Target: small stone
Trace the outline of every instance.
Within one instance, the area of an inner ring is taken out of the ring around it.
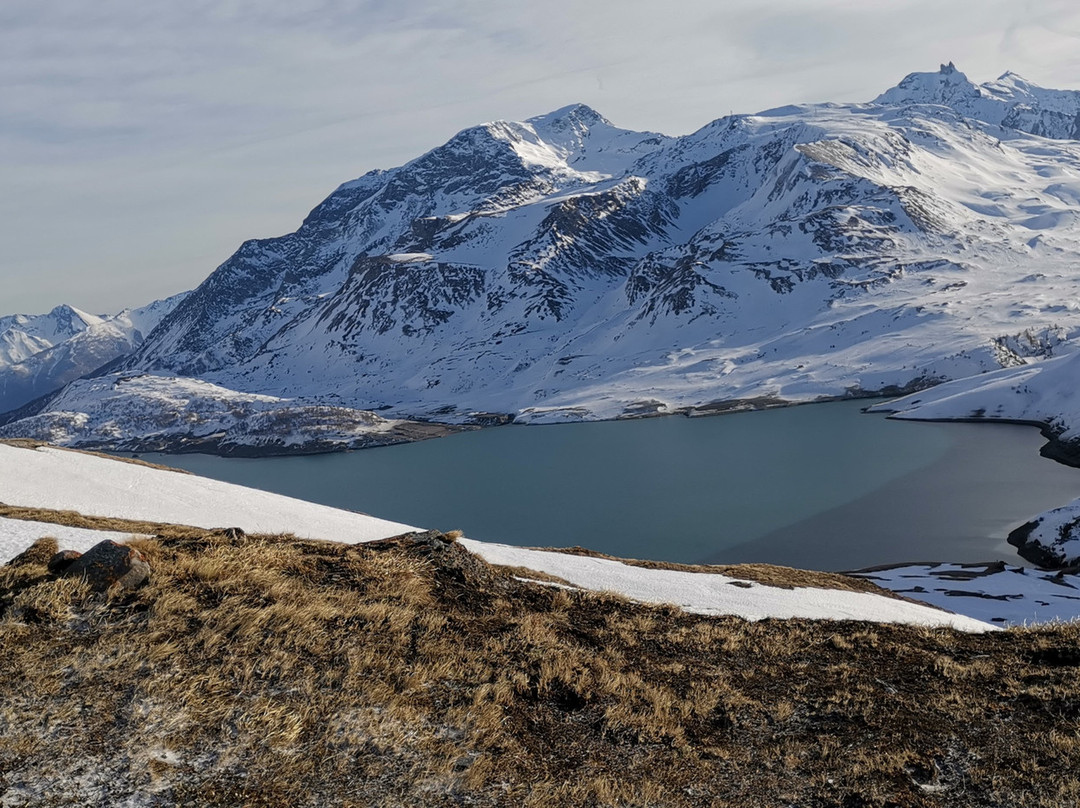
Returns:
[[[59,575],[69,568],[73,562],[83,555],[75,550],[65,550],[56,553],[48,560],[48,568],[49,572]]]
[[[129,590],[137,588],[148,578],[150,570],[149,566],[141,554],[134,548],[110,540],[106,540],[97,544],[73,562],[64,572],[64,576],[81,576],[88,582],[94,591],[104,591],[114,586]]]

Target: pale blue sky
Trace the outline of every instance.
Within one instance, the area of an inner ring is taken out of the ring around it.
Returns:
[[[63,301],[102,314],[196,286],[245,239],[289,233],[332,188],[371,169],[399,164],[446,140],[461,128],[492,119],[522,119],[582,100],[621,126],[681,135],[729,112],[751,112],[792,102],[869,100],[913,70],[931,70],[951,59],[976,82],[1013,70],[1044,86],[1080,89],[1080,9],[1058,0],[790,0],[546,2],[507,0],[219,0],[3,0],[0,17],[0,313],[44,311]]]

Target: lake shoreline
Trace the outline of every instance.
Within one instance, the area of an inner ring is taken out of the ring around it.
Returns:
[[[970,416],[950,418],[924,418],[904,417],[885,410],[879,410],[875,413],[868,410],[869,414],[883,414],[891,420],[920,423],[958,423],[991,424],[1028,426],[1039,429],[1041,435],[1048,442],[1040,448],[1039,453],[1042,457],[1050,459],[1072,468],[1080,468],[1080,441],[1061,441],[1060,432],[1056,432],[1047,422],[1035,419],[1017,419],[990,417],[974,417]]]
[[[789,400],[771,396],[731,399],[681,407],[670,411],[650,410],[631,411],[609,418],[583,418],[571,421],[530,423],[518,421],[513,413],[484,413],[477,422],[455,423],[413,417],[402,420],[402,424],[385,433],[374,433],[361,438],[330,438],[298,444],[270,443],[256,444],[222,443],[222,435],[191,436],[176,435],[127,440],[121,446],[97,441],[70,444],[64,448],[102,452],[122,456],[136,456],[143,453],[174,455],[198,455],[251,459],[329,455],[418,442],[454,434],[510,426],[519,427],[552,426],[587,423],[606,423],[671,417],[700,418],[791,408],[820,404],[877,399],[888,400],[923,388],[897,388],[897,392],[860,391],[803,400]]]
[[[888,418],[899,421],[930,423],[972,423],[1028,426],[1038,428],[1046,443],[1038,449],[1040,456],[1071,468],[1080,468],[1080,441],[1061,441],[1060,432],[1055,430],[1046,422],[1032,419],[1017,419],[974,417],[940,418],[905,418],[889,414]],[[1035,565],[1037,569],[1071,572],[1076,569],[1075,563],[1063,561],[1062,557],[1031,538],[1040,521],[1041,514],[1013,529],[1006,538],[1007,543],[1012,545],[1023,560]],[[1061,507],[1070,504],[1062,502]]]
[[[516,430],[480,429],[440,441],[422,441],[376,452],[340,452],[307,457],[225,458],[207,455],[143,455],[147,459],[231,482],[428,527],[463,530],[472,538],[524,546],[583,546],[615,556],[685,563],[718,563],[712,556],[743,545],[721,563],[761,562],[832,571],[931,556],[956,562],[1020,561],[1005,539],[1008,532],[1038,514],[1080,495],[1075,471],[1038,457],[1039,436],[1029,429],[979,430],[966,425],[903,426],[898,420],[863,415],[867,402],[850,398],[816,407],[792,406],[745,414],[743,418],[669,418],[619,419]]]

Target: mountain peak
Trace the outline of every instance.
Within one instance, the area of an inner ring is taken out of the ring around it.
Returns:
[[[565,163],[579,170],[594,171],[610,175],[620,175],[626,171],[632,162],[668,139],[655,133],[626,130],[614,125],[595,110],[583,103],[576,103],[555,110],[549,113],[528,119],[524,124],[545,146],[553,149]]]
[[[546,114],[531,118],[526,121],[536,128],[550,128],[554,130],[583,128],[587,129],[598,124],[611,126],[610,122],[595,110],[583,103],[575,103],[560,108]]]
[[[1030,95],[1035,91],[1042,90],[1039,86],[1012,71],[1006,71],[994,81],[987,83],[986,87],[992,91],[1010,96],[1021,95]]]
[[[937,72],[920,72],[910,73],[896,86],[878,96],[873,103],[884,105],[915,104],[936,104],[950,106],[959,99],[976,98],[982,94],[980,88],[976,85],[951,62],[942,64]]]

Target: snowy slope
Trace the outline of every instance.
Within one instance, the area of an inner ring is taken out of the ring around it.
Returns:
[[[1080,334],[1080,278],[1072,269],[1080,244],[1080,143],[1073,139],[1080,94],[1037,87],[1012,74],[978,86],[949,64],[936,73],[913,74],[869,104],[796,106],[719,119],[680,139],[619,129],[585,106],[571,106],[525,122],[495,122],[469,129],[407,165],[348,181],[315,208],[294,234],[246,243],[168,316],[125,363],[126,372],[195,377],[230,390],[443,421],[486,423],[497,413],[530,422],[604,418],[645,412],[708,411],[738,401],[802,401],[824,396],[902,391],[1052,355]],[[71,411],[89,413],[98,403],[67,398]]]
[[[871,410],[892,413],[892,417],[915,420],[929,420],[976,419],[1032,422],[1042,424],[1066,447],[1072,446],[1080,449],[1080,398],[1077,394],[1077,381],[1080,377],[1080,353],[1070,353],[1036,363],[1022,365],[955,381],[875,406]]]
[[[556,576],[582,588],[615,592],[641,602],[674,604],[690,612],[715,615],[736,614],[751,619],[803,617],[813,619],[853,619],[931,625],[949,624],[956,628],[969,631],[985,630],[987,625],[966,617],[928,614],[926,607],[873,594],[802,587],[785,589],[708,573],[642,568],[611,559],[587,557],[464,540],[466,547],[491,563],[529,568]]]
[[[915,564],[852,573],[882,587],[914,599],[986,621],[1007,625],[1023,625],[1059,620],[1080,620],[1080,575],[1076,572],[1056,572],[1006,565],[1000,562],[985,564]]]
[[[90,315],[68,306],[59,306],[47,314],[38,316],[16,315],[0,318],[0,413],[13,410],[34,399],[57,390],[72,381],[134,350],[165,315],[184,298],[181,294],[134,309],[126,309],[115,315],[101,316]]]
[[[103,540],[110,540],[120,542],[130,538],[130,534],[111,531],[86,529],[30,520],[13,519],[0,517],[0,563],[6,562],[24,550],[40,538],[51,537],[56,539],[62,548],[83,551]]]
[[[409,526],[203,478],[87,454],[51,448],[26,449],[0,443],[0,502],[19,506],[78,511],[83,514],[211,527],[238,527],[248,532],[291,533],[301,537],[347,542],[370,541],[415,529]],[[462,539],[466,548],[492,563],[524,567],[553,574],[583,588],[614,592],[647,603],[674,603],[687,610],[707,614],[733,614],[756,620],[768,617],[801,617],[815,619],[851,619],[950,627],[973,632],[990,630],[992,626],[974,619],[873,594],[809,588],[782,589],[711,574],[646,569],[608,560],[504,546]],[[0,550],[6,560],[26,548],[26,538],[50,535],[62,539],[68,549],[86,549],[101,538],[97,531],[61,531],[53,526],[17,531],[5,520],[0,520]]]
[[[22,362],[39,352],[80,333],[90,326],[102,322],[103,318],[95,316],[66,305],[59,305],[47,314],[37,315],[16,314],[0,317],[0,368]]]
[[[0,444],[0,502],[15,506],[77,511],[85,515],[182,524],[208,528],[238,527],[250,532],[276,533],[291,532],[302,537],[354,542],[384,538],[414,529],[409,526],[200,477],[77,452],[49,448],[29,449]]]

